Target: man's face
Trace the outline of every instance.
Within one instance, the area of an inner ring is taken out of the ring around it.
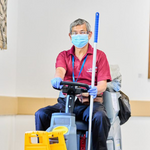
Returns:
[[[86,25],[84,24],[76,26],[75,25],[72,29],[72,34],[88,34],[88,38],[90,39],[92,35],[92,32],[87,33]],[[69,34],[71,40],[71,35],[69,32]]]

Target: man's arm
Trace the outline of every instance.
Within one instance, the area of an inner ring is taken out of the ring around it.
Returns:
[[[64,85],[60,85],[60,83],[64,78],[66,71],[63,67],[57,67],[55,73],[55,79],[54,77],[51,81],[52,86],[57,89],[61,89],[63,86]]]
[[[101,81],[98,82],[96,88],[97,86],[97,94],[95,95],[100,96],[101,96],[101,92],[102,93],[106,90],[107,86],[107,81],[105,80]],[[85,98],[89,96],[89,93],[82,93],[82,96]]]
[[[66,72],[66,70],[62,67],[57,67],[55,73],[55,78],[58,77],[59,77],[63,80],[65,76]]]
[[[102,93],[106,90],[107,86],[107,81],[105,80],[101,80],[103,81],[99,81],[97,84],[97,94],[98,96],[102,94],[100,93]]]

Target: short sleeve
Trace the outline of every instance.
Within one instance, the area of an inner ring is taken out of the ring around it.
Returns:
[[[66,71],[67,66],[66,65],[66,55],[64,50],[63,52],[59,53],[59,54],[56,59],[56,63],[55,66],[56,68],[61,67],[63,67]]]
[[[109,64],[106,56],[104,52],[101,51],[97,57],[98,57],[97,60],[98,60],[97,63],[97,82],[104,80],[108,80],[106,81],[109,82],[111,81],[111,77]]]

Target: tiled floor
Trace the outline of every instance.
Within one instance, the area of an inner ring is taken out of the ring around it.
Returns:
[[[34,131],[35,129],[34,124],[35,126],[34,120],[34,116],[32,115],[19,115],[15,116],[0,116],[0,149],[3,150],[24,150],[24,133],[27,131]],[[150,117],[131,117],[129,121],[121,127],[122,133],[122,140],[123,150],[149,150],[150,148]]]

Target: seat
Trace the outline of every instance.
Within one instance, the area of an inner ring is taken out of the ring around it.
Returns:
[[[115,92],[113,92],[105,91],[103,97],[103,102],[106,109],[109,120],[110,120],[111,126],[108,136],[107,141],[107,146],[108,150],[122,150],[121,132],[120,124],[120,120],[118,116],[119,110],[120,110],[119,105],[118,99],[119,97],[119,93]],[[87,150],[88,133],[88,124],[86,122],[76,121],[77,131],[77,137],[78,147],[80,147],[80,135],[83,133],[81,132],[85,132],[86,136],[86,148]]]

